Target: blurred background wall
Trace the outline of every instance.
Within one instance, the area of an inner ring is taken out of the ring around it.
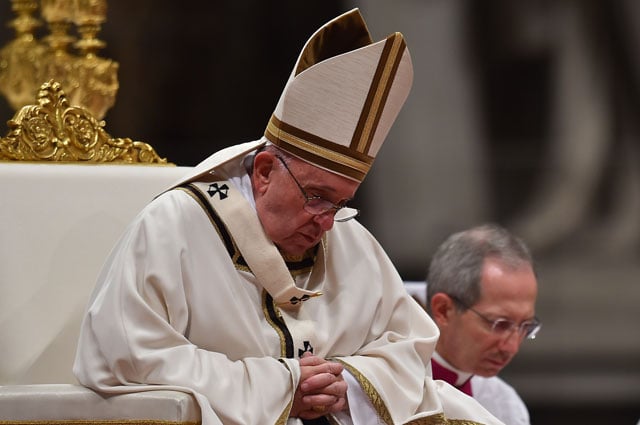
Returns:
[[[105,117],[107,131],[114,137],[126,137],[151,143],[160,155],[179,165],[193,165],[223,146],[260,137],[303,43],[321,24],[353,6],[360,7],[376,40],[393,31],[403,31],[413,58],[415,74],[413,90],[355,202],[362,210],[361,220],[382,243],[406,280],[423,280],[434,248],[450,233],[484,221],[497,221],[524,238],[533,249],[540,281],[538,313],[545,325],[538,339],[525,342],[519,355],[503,374],[529,404],[533,424],[635,424],[640,417],[640,119],[640,2],[633,0],[497,0],[293,1],[267,2],[258,0],[177,2],[140,0],[108,3],[108,19],[98,37],[108,44],[99,54],[118,61],[120,86],[115,105]],[[13,38],[13,31],[3,25],[13,17],[9,0],[0,0],[0,47]],[[0,97],[0,132],[6,135],[5,121],[15,113]]]

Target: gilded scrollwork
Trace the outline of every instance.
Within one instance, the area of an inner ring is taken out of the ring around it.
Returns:
[[[97,120],[87,109],[70,105],[60,83],[51,80],[41,86],[36,98],[36,104],[22,107],[8,123],[9,131],[6,137],[0,139],[0,161],[41,161],[64,162],[124,163],[169,164],[166,159],[160,157],[149,144],[125,138],[113,138],[104,130],[105,122]]]

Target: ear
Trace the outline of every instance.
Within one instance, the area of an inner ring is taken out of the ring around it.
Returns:
[[[432,296],[431,301],[431,313],[434,320],[438,326],[442,326],[447,324],[455,312],[455,305],[453,299],[444,293],[437,293]]]
[[[271,173],[274,168],[275,155],[267,151],[263,151],[256,154],[253,163],[253,169],[251,177],[254,190],[263,194],[271,179]]]

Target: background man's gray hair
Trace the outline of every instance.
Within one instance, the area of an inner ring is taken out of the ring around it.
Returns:
[[[427,311],[431,313],[430,303],[433,294],[440,292],[445,293],[458,299],[467,306],[472,306],[478,301],[481,295],[480,281],[482,273],[482,268],[485,258],[493,258],[512,268],[517,268],[525,264],[530,264],[533,268],[533,260],[529,249],[522,240],[497,224],[489,223],[468,229],[451,235],[439,246],[430,263],[427,278]],[[464,309],[459,304],[457,308]]]

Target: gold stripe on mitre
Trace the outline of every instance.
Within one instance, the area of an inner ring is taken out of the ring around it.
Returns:
[[[358,181],[362,181],[370,168],[374,158],[353,150],[348,147],[337,144],[314,135],[280,121],[276,116],[272,115],[264,135],[275,145],[294,155],[325,169],[341,174]]]
[[[387,37],[384,48],[382,53],[363,108],[361,116],[352,139],[351,148],[358,152],[368,153],[369,151],[387,99],[393,83],[406,46],[404,39],[401,33],[397,32]]]

